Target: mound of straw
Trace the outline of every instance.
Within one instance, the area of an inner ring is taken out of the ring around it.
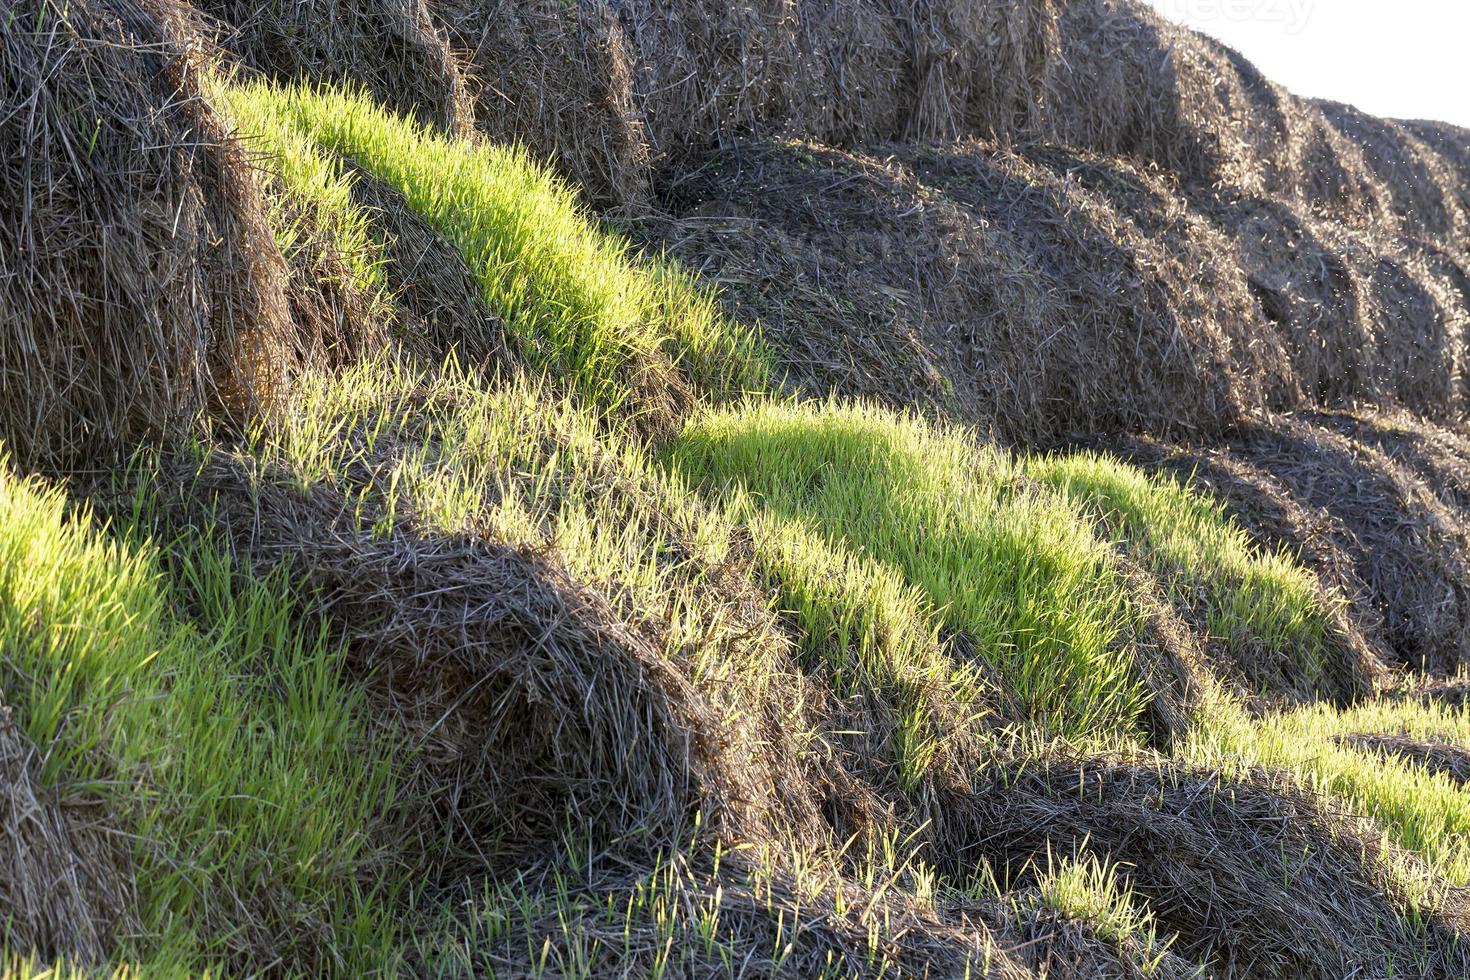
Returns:
[[[0,119],[0,359],[0,436],[22,469],[95,466],[97,453],[191,418],[210,407],[238,415],[265,400],[288,359],[289,319],[283,284],[284,266],[265,225],[250,170],[201,93],[184,36],[166,4],[140,5],[129,0],[85,0],[61,6],[42,0],[29,0],[12,9],[0,42],[0,74],[15,99]]]

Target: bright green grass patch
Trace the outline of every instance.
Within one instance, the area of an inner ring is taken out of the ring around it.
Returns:
[[[1403,734],[1422,739],[1442,738],[1457,745],[1470,745],[1470,714],[1437,706],[1403,702],[1375,701],[1344,710],[1319,704],[1253,721],[1242,712],[1225,715],[1195,733],[1178,755],[1194,764],[1218,767],[1228,774],[1256,765],[1291,771],[1308,790],[1345,799],[1354,812],[1373,818],[1398,845],[1420,856],[1439,877],[1453,885],[1470,885],[1470,790],[1408,761],[1337,743],[1336,737],[1353,734]],[[1424,874],[1409,869],[1404,876],[1407,885],[1428,887]]]
[[[323,88],[246,84],[230,100],[240,118],[268,131],[285,124],[331,151],[346,156],[398,190],[410,206],[462,252],[487,301],[538,366],[567,377],[605,411],[636,403],[639,389],[671,384],[656,366],[671,359],[685,366],[697,390],[718,398],[768,385],[770,359],[752,333],[723,314],[715,297],[673,266],[633,256],[623,240],[597,227],[566,185],[518,148],[481,145],[445,138],[383,109],[364,96]]]
[[[363,295],[380,296],[386,292],[380,248],[367,215],[353,198],[352,179],[340,161],[294,127],[258,89],[215,83],[211,94],[221,106],[258,166],[272,178],[263,197],[268,221],[283,255],[289,260],[309,247],[309,238],[319,236],[329,242],[352,281],[348,284]]]
[[[0,471],[0,672],[16,721],[45,754],[40,776],[47,785],[83,786],[107,798],[119,831],[134,840],[142,936],[128,938],[124,955],[200,965],[242,961],[268,947],[308,962],[350,964],[392,938],[381,933],[369,903],[384,898],[385,886],[363,877],[388,865],[372,841],[382,811],[392,802],[393,782],[383,749],[363,738],[360,705],[337,681],[339,656],[315,631],[302,629],[280,583],[244,580],[228,559],[188,537],[158,544],[141,539],[135,529],[99,530],[85,511],[72,511],[59,491],[13,476],[6,467]],[[181,621],[172,610],[188,607],[195,618]]]
[[[889,706],[895,715],[890,736],[892,756],[902,788],[911,790],[917,787],[946,738],[977,726],[986,713],[989,690],[977,665],[953,656],[952,645],[942,637],[942,619],[926,595],[894,568],[852,551],[843,541],[829,541],[800,521],[783,519],[764,511],[748,495],[732,501],[732,513],[746,521],[752,535],[755,564],[765,584],[776,591],[781,610],[799,627],[798,644],[807,661],[825,666],[838,696],[867,695]],[[946,698],[952,718],[944,719],[933,702],[937,693]],[[958,722],[961,731],[946,730]]]
[[[132,965],[111,966],[103,970],[64,963],[44,963],[33,956],[23,959],[0,960],[0,980],[141,980],[143,976],[184,978],[190,976],[188,969],[177,965],[160,966],[155,969],[151,964],[147,971]]]
[[[748,492],[776,516],[806,522],[832,545],[843,544],[872,561],[890,567],[929,598],[950,627],[969,633],[981,655],[998,671],[1029,715],[1057,734],[1088,738],[1134,731],[1144,698],[1132,673],[1128,641],[1136,622],[1124,581],[1088,519],[1066,501],[1026,485],[1019,470],[1005,454],[980,446],[965,430],[946,430],[875,408],[754,401],[737,410],[711,413],[691,423],[672,450],[673,463],[691,478],[719,491]]]
[[[1335,653],[1331,639],[1331,615],[1310,572],[1283,555],[1260,552],[1217,502],[1190,491],[1171,478],[1152,478],[1141,470],[1104,455],[1075,454],[1025,458],[1022,469],[1033,478],[1056,488],[1081,505],[1100,513],[1152,568],[1177,606],[1195,610],[1197,622],[1223,644],[1247,683],[1266,695],[1295,691],[1306,697],[1325,697],[1342,693],[1329,674]]]

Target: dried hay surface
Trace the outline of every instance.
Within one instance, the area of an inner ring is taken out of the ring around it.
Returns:
[[[1454,931],[1463,913],[1451,904],[1429,912],[1423,932],[1408,920],[1410,901],[1389,870],[1383,838],[1362,822],[1262,771],[1236,781],[1164,762],[1140,763],[1113,757],[1074,759],[1041,757],[994,767],[969,798],[954,801],[950,825],[935,832],[953,836],[954,850],[935,849],[968,866],[981,855],[1014,887],[1021,887],[1050,854],[1094,853],[1113,862],[1138,896],[1147,901],[1161,930],[1179,937],[1172,950],[1228,976],[1340,978],[1360,969],[1379,976],[1412,963],[1425,976],[1458,977],[1470,968],[1470,955]]]
[[[773,143],[717,152],[661,192],[676,217],[651,232],[676,255],[718,279],[750,280],[777,261],[757,252],[778,241],[803,263],[806,284],[821,277],[833,295],[884,300],[854,340],[849,309],[808,288],[792,295],[764,278],[736,290],[739,309],[757,314],[774,338],[789,338],[798,378],[851,395],[884,395],[892,403],[927,402],[944,406],[1012,441],[1048,445],[1082,432],[1149,428],[1174,432],[1216,431],[1257,408],[1296,400],[1284,353],[1260,341],[1254,302],[1242,277],[1211,273],[1206,257],[1221,244],[1213,229],[1184,210],[1142,172],[1116,167],[1106,176],[1128,185],[1138,219],[1116,208],[1053,156],[1046,165],[974,142],[934,147],[894,146],[863,155],[796,143]]]
[[[473,99],[444,35],[432,18],[425,0],[201,0],[191,0],[198,9],[216,20],[217,42],[254,69],[284,81],[306,78],[363,87],[386,106],[451,134],[466,135],[472,131],[474,115]]]
[[[1455,783],[1463,785],[1470,784],[1470,749],[1448,743],[1418,739],[1403,735],[1383,734],[1357,734],[1343,737],[1338,741],[1366,751],[1398,758],[1434,773],[1442,774]]]
[[[602,203],[639,204],[645,195],[650,165],[744,137],[790,135],[843,144],[903,138],[940,138],[1028,126],[1039,111],[1035,92],[1054,41],[1054,0],[999,4],[986,0],[930,0],[898,6],[876,0],[762,0],[733,7],[703,0],[680,4],[616,4],[594,0],[566,4],[540,0],[433,0],[433,8],[448,26],[455,45],[468,51],[481,87],[479,122],[494,138],[518,138],[557,158],[565,171]]]
[[[360,168],[352,167],[352,192],[381,244],[381,268],[393,307],[395,340],[402,351],[438,365],[452,349],[468,364],[491,376],[497,366],[510,367],[513,357],[502,319],[487,307],[482,290],[467,266],[462,253],[409,207],[399,191]]]
[[[100,808],[39,783],[40,752],[12,720],[10,707],[0,701],[0,915],[6,947],[49,959],[63,957],[79,965],[102,965],[120,937],[137,930],[131,922],[135,904],[126,848],[101,820]]]
[[[290,360],[290,327],[282,261],[267,231],[248,165],[199,91],[189,51],[166,2],[143,5],[127,0],[88,0],[61,8],[38,0],[13,7],[0,42],[0,70],[15,105],[0,121],[0,389],[5,392],[0,433],[21,467],[89,466],[100,450],[190,418],[213,403],[236,413],[266,400]]]
[[[1349,105],[1318,101],[1317,106],[1340,133],[1363,151],[1364,160],[1373,178],[1387,191],[1393,212],[1400,220],[1405,231],[1411,234],[1464,240],[1468,215],[1463,211],[1461,192],[1457,189],[1462,179],[1452,165],[1433,148],[1418,138],[1410,128],[1395,121],[1373,117]]]

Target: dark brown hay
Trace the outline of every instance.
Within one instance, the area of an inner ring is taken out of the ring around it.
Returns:
[[[1458,176],[1453,166],[1416,136],[1409,128],[1394,121],[1371,117],[1352,106],[1318,101],[1317,106],[1340,133],[1362,150],[1370,173],[1388,194],[1394,212],[1408,233],[1463,239],[1470,216],[1462,210]]]
[[[1404,735],[1380,734],[1355,734],[1338,738],[1340,742],[1365,751],[1402,759],[1411,764],[1421,767],[1430,772],[1443,775],[1456,784],[1470,786],[1470,749],[1443,742],[1417,739]]]
[[[1470,528],[1458,503],[1439,494],[1421,475],[1374,444],[1384,436],[1356,436],[1357,425],[1309,414],[1298,417],[1276,417],[1246,426],[1235,438],[1215,449],[1148,450],[1145,443],[1131,443],[1123,452],[1146,466],[1150,459],[1186,477],[1197,468],[1206,490],[1215,489],[1246,525],[1274,547],[1301,548],[1304,560],[1356,603],[1356,625],[1365,631],[1371,644],[1379,623],[1396,661],[1439,674],[1454,673],[1470,653]],[[1402,427],[1408,417],[1399,415],[1396,424]]]
[[[322,80],[363,87],[387,107],[454,135],[467,135],[473,130],[473,100],[447,43],[423,0],[196,0],[195,7],[218,20],[217,41],[251,67],[281,80]]]
[[[763,0],[734,7],[702,0],[677,4],[616,4],[595,0],[563,4],[542,0],[432,0],[433,11],[446,23],[456,46],[468,50],[482,88],[478,121],[494,138],[525,140],[537,154],[555,156],[565,172],[603,204],[641,205],[648,186],[648,167],[746,137],[800,136],[817,141],[847,144],[904,138],[945,138],[975,132],[1003,132],[1035,126],[1041,107],[1038,90],[1055,46],[1055,1],[930,0],[898,6],[876,0],[818,0],[798,5],[786,0]]]
[[[1470,971],[1470,950],[1459,939],[1460,910],[1451,905],[1429,911],[1423,927],[1410,923],[1411,903],[1389,869],[1390,848],[1377,830],[1270,774],[1260,771],[1235,781],[1161,761],[1151,763],[1108,757],[1075,760],[1045,756],[992,767],[969,797],[954,800],[946,821],[936,824],[934,850],[944,866],[970,870],[982,856],[1009,887],[1022,888],[1049,856],[1088,852],[1118,864],[1118,874],[1150,908],[1162,932],[1178,935],[1173,951],[1228,976],[1341,978],[1359,970],[1368,975],[1388,975],[1389,969],[1448,979]]]
[[[0,116],[0,324],[0,388],[5,394],[0,431],[19,468],[92,466],[98,452],[190,418],[214,402],[237,414],[267,399],[289,361],[291,332],[284,288],[284,267],[267,230],[249,168],[200,92],[186,39],[174,27],[170,7],[122,0],[85,0],[64,6],[33,0],[13,7],[0,41],[0,70],[12,108]]]
[[[739,293],[777,338],[800,334],[799,357],[821,382],[855,381],[851,394],[868,394],[888,378],[888,401],[940,403],[1010,440],[1049,445],[1081,432],[1154,428],[1165,431],[1216,431],[1260,404],[1291,404],[1295,397],[1282,355],[1260,341],[1255,305],[1242,278],[1200,272],[1216,244],[1208,227],[1155,193],[1153,220],[1167,225],[1168,249],[1078,181],[982,144],[930,148],[892,147],[893,156],[849,153],[801,144],[758,144],[715,154],[662,190],[663,203],[681,217],[656,231],[675,252],[723,277],[722,254],[737,248],[731,277],[749,279],[752,248],[780,240],[790,252],[813,255],[804,268],[836,275],[840,295],[887,298],[896,311],[868,320],[861,332],[874,377],[832,368],[855,361],[847,311],[810,291],[792,296],[765,282]],[[902,369],[883,376],[877,366],[889,351]],[[708,229],[754,228],[739,240]],[[1145,178],[1125,169],[1119,174],[1149,191]]]
[[[1208,681],[1218,670],[1218,664],[1207,659],[1207,651],[1200,638],[1203,633],[1195,629],[1170,602],[1157,578],[1138,563],[1119,554],[1118,560],[1129,581],[1130,596],[1146,618],[1143,634],[1134,638],[1134,672],[1149,697],[1144,716],[1150,744],[1164,751],[1191,731],[1196,713],[1206,703]]]
[[[378,256],[395,311],[394,340],[403,351],[439,366],[448,352],[455,351],[463,363],[492,378],[498,368],[510,368],[512,357],[503,321],[487,307],[480,287],[464,261],[463,254],[409,207],[398,190],[353,166],[353,197],[366,215],[382,248]]]
[[[126,846],[101,821],[97,807],[39,783],[41,755],[12,719],[11,709],[0,700],[0,934],[6,949],[50,961],[59,957],[81,966],[100,966],[122,937],[136,933],[135,906]]]
[[[1251,150],[1265,140],[1248,131],[1249,127],[1271,128],[1268,120],[1259,118],[1237,70],[1222,48],[1129,0],[1074,0],[1066,5],[1059,22],[1060,51],[1047,78],[1048,136],[1065,145],[1157,164],[1197,183],[1261,183],[1259,162]]]

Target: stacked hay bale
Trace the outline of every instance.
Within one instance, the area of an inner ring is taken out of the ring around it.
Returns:
[[[60,5],[34,0],[13,7],[0,41],[0,71],[12,105],[27,108],[0,114],[0,391],[0,439],[22,467],[58,469],[96,465],[97,452],[187,420],[211,407],[238,414],[267,401],[292,353],[282,260],[268,232],[248,164],[201,93],[189,44],[169,5],[100,0]]]

